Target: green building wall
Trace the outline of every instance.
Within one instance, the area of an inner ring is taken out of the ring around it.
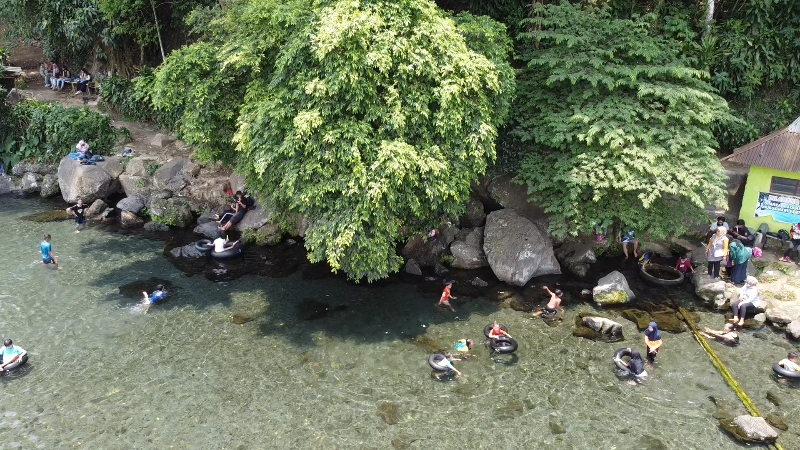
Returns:
[[[758,206],[759,194],[762,192],[769,193],[772,176],[800,180],[800,173],[790,172],[755,166],[751,166],[748,176],[742,201],[742,205],[739,218],[744,219],[751,232],[755,233],[760,225],[764,223],[768,224],[770,231],[776,232],[780,229],[790,230],[792,223],[780,222],[774,220],[772,216],[764,216],[756,217],[756,210]],[[730,222],[732,227],[734,222]]]

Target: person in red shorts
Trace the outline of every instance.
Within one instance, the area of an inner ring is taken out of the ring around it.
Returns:
[[[441,307],[445,306],[449,308],[452,312],[456,312],[452,306],[449,301],[451,298],[456,299],[457,297],[451,295],[451,290],[453,283],[452,281],[446,283],[446,285],[443,291],[437,306]]]

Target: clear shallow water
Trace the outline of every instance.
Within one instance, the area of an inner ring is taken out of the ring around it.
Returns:
[[[615,377],[611,356],[617,347],[644,347],[632,323],[620,318],[628,340],[613,345],[572,337],[574,316],[593,307],[579,302],[569,305],[562,325],[553,328],[489,301],[462,296],[455,302],[456,314],[438,312],[434,306],[439,294],[421,294],[413,284],[389,283],[379,287],[356,286],[335,278],[307,281],[296,275],[286,278],[248,277],[217,284],[199,275],[187,277],[162,256],[163,243],[91,229],[76,235],[70,222],[42,224],[18,220],[23,215],[50,207],[35,201],[4,197],[0,199],[0,227],[11,244],[0,261],[0,332],[32,354],[26,370],[13,376],[0,378],[0,448],[192,448],[196,449],[273,448],[429,448],[446,446],[467,449],[497,448],[712,449],[744,448],[718,429],[709,395],[739,403],[689,334],[666,334],[664,347],[647,383],[634,387]],[[769,365],[795,346],[766,328],[758,338],[746,331],[738,349],[711,344],[764,414],[775,412],[784,415],[791,429],[780,439],[786,449],[800,449],[800,390],[774,381]],[[431,378],[420,338],[448,347],[464,336],[477,340],[474,359],[456,364],[466,377],[441,383]],[[120,295],[119,286],[156,277],[175,285],[168,300],[144,316],[134,310],[141,297]],[[506,324],[520,343],[516,361],[490,359],[482,337],[482,327],[494,318]],[[307,322],[299,317],[297,304],[306,298],[348,307],[325,318]],[[41,263],[38,246],[44,232],[52,233],[54,251],[63,269],[47,270]],[[721,328],[721,315],[703,312],[701,324]],[[780,408],[765,400],[768,390],[782,397]],[[231,322],[234,313],[255,319],[239,326]],[[390,424],[377,413],[389,403],[397,409],[384,414]]]

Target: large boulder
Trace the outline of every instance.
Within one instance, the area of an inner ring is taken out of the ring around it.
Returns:
[[[157,232],[165,232],[169,231],[169,226],[156,222],[151,221],[144,224],[144,228],[146,231]]]
[[[206,222],[200,223],[194,228],[193,232],[197,234],[201,235],[209,239],[215,239],[220,236],[219,226],[217,222],[212,221],[210,222]]]
[[[193,216],[190,210],[189,203],[185,199],[179,198],[168,198],[164,199],[155,198],[151,199],[149,210],[152,218],[159,222],[170,226],[181,227],[185,227],[189,225],[193,222]]]
[[[408,260],[413,259],[422,267],[431,267],[440,262],[444,248],[439,239],[432,240],[428,240],[427,237],[418,236],[408,241],[402,251],[402,256]]]
[[[455,268],[464,269],[474,269],[490,265],[483,250],[483,227],[478,227],[470,231],[467,235],[465,241],[456,241],[451,244],[450,251],[454,259],[450,265]]]
[[[120,225],[124,228],[141,228],[144,224],[144,220],[132,213],[127,211],[120,211]]]
[[[123,211],[127,211],[132,213],[137,214],[143,209],[145,208],[145,204],[144,200],[141,196],[135,195],[133,196],[124,198],[117,203],[116,207]]]
[[[34,173],[42,175],[51,174],[56,174],[57,170],[57,167],[50,165],[33,162],[21,161],[13,166],[11,173],[16,176],[21,176],[27,173]]]
[[[241,221],[234,227],[241,232],[247,229],[259,229],[267,224],[272,216],[272,211],[267,209],[262,204],[256,204],[247,211]]]
[[[766,314],[768,320],[775,324],[782,325],[789,324],[797,320],[800,320],[800,302],[796,301],[790,301],[770,300],[767,305]]]
[[[521,216],[512,208],[495,211],[488,215],[484,232],[484,243],[483,248],[490,266],[497,277],[501,280],[513,285],[524,286],[532,277],[550,274],[561,274],[560,268],[553,252],[552,243],[548,235],[542,227]]]
[[[22,177],[22,188],[23,192],[28,193],[33,193],[41,191],[41,185],[43,181],[43,176],[37,173],[31,172],[26,172]]]
[[[586,277],[591,264],[595,263],[597,259],[592,246],[578,242],[574,242],[563,245],[554,252],[556,256],[563,266],[567,267],[568,270],[579,277]]]
[[[138,156],[129,159],[125,167],[124,173],[129,176],[136,177],[147,177],[152,176],[150,172],[152,167],[158,164],[157,159],[152,157]]]
[[[741,441],[749,443],[772,443],[777,439],[778,434],[766,421],[763,417],[756,417],[748,415],[742,415],[731,419],[720,419],[719,424]]]
[[[232,191],[235,192],[240,191],[244,192],[245,188],[245,177],[232,173],[229,178],[229,183]]]
[[[6,194],[12,192],[13,188],[14,188],[14,184],[9,176],[5,174],[0,174],[0,194]]]
[[[600,279],[592,291],[595,302],[601,305],[612,304],[619,304],[626,303],[635,298],[634,294],[630,289],[626,279],[624,275],[617,271],[613,271]]]
[[[165,189],[169,189],[175,191],[182,189],[189,178],[195,177],[199,172],[201,167],[184,157],[178,157],[170,160],[157,169],[153,176],[154,182],[157,187]],[[176,189],[177,185],[181,187]]]
[[[150,143],[151,146],[163,148],[177,141],[177,139],[171,135],[159,133],[151,138]]]
[[[786,334],[793,339],[800,340],[800,320],[793,320],[786,328]]]
[[[695,293],[707,303],[714,306],[719,309],[723,307],[728,300],[727,296],[732,294],[732,292],[726,295],[726,283],[721,280],[712,278],[700,270],[697,270],[692,278],[692,280],[695,286]]]
[[[119,182],[123,191],[127,197],[138,197],[142,198],[146,207],[149,203],[149,200],[151,193],[157,190],[153,184],[151,178],[146,176],[131,176],[125,173],[119,176]]]
[[[69,203],[75,203],[79,198],[88,203],[97,199],[106,198],[119,190],[118,178],[122,171],[122,167],[118,159],[110,157],[105,160],[94,165],[82,165],[66,156],[61,161],[58,168],[58,180],[63,199]]]
[[[46,174],[43,178],[41,184],[40,196],[45,198],[53,196],[59,193],[58,175],[54,174]]]
[[[513,182],[514,175],[507,175],[494,180],[488,185],[487,189],[492,199],[498,203],[504,208],[509,209],[513,209],[521,216],[533,222],[547,218],[544,212],[538,205],[529,203],[527,189],[524,185],[520,185]]]
[[[200,252],[196,247],[194,242],[181,247],[177,247],[169,251],[173,257],[180,258],[178,257],[191,258],[203,258],[207,256],[207,253]]]
[[[101,199],[97,199],[86,209],[84,215],[88,218],[93,218],[98,216],[102,214],[106,210],[107,206],[105,202]]]
[[[423,275],[420,267],[418,263],[413,259],[409,259],[406,264],[404,270],[404,272],[410,274],[419,276]]]

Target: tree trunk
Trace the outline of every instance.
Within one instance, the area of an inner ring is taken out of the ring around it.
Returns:
[[[707,0],[706,14],[706,18],[704,31],[704,35],[707,36],[710,34],[714,18],[715,0]]]
[[[156,29],[161,54],[162,58],[162,63],[165,59],[165,55],[164,48],[160,31],[159,23],[157,18],[156,7],[154,0],[150,0],[151,6],[153,11]],[[714,1],[710,0],[708,1]]]

